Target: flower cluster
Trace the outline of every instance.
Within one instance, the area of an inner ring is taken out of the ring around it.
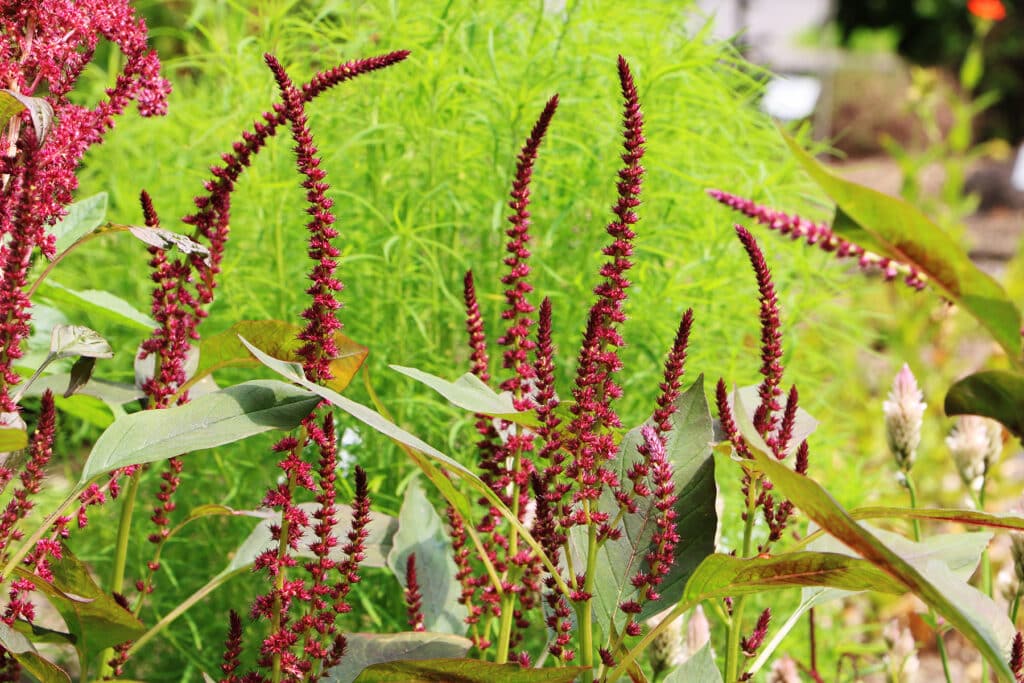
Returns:
[[[880,270],[888,282],[903,274],[906,285],[918,290],[922,289],[927,283],[927,276],[912,266],[871,252],[836,235],[827,224],[814,222],[760,205],[750,200],[719,190],[708,190],[709,196],[765,226],[795,240],[803,238],[808,245],[816,245],[824,251],[835,253],[837,258],[856,258],[859,268]]]

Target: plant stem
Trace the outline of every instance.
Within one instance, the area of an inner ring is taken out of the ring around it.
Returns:
[[[729,623],[726,653],[725,683],[735,683],[739,674],[740,640],[743,626],[742,619],[745,606],[746,596],[741,596],[734,602],[731,619]],[[755,493],[760,484],[760,478],[751,477],[748,487],[746,517],[745,522],[741,557],[745,558],[750,556],[751,549],[753,524],[757,497]]]
[[[590,683],[593,679],[593,623],[592,619],[593,605],[593,598],[588,596],[578,611],[578,627],[580,631],[580,646],[582,663],[587,669],[581,676],[584,683]],[[588,526],[588,551],[583,590],[589,596],[593,594],[597,560],[597,526],[590,517],[590,500],[584,500],[583,504]]]
[[[116,593],[123,593],[124,580],[132,518],[137,495],[141,470],[135,470],[128,483],[123,500],[116,541],[114,561],[110,584],[110,591]],[[113,668],[108,664],[114,656],[114,647],[108,647],[102,651],[100,661],[100,671],[101,677],[112,676]],[[142,596],[139,597],[139,606],[141,606]]]

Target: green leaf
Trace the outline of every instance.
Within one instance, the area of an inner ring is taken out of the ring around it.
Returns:
[[[10,91],[5,89],[0,91],[0,126],[6,126],[11,119],[26,109],[26,106]]]
[[[108,359],[113,357],[114,353],[112,348],[108,341],[95,331],[85,326],[73,325],[56,325],[51,332],[50,353],[57,359],[79,356],[83,357]]]
[[[752,449],[755,466],[766,474],[779,494],[791,500],[812,520],[855,552],[900,582],[955,627],[979,650],[1003,681],[1013,683],[1014,677],[1007,664],[1010,643],[1015,634],[1013,626],[993,601],[963,582],[939,560],[930,560],[925,567],[927,575],[902,558],[866,528],[858,524],[823,488],[810,478],[796,473],[763,453]]]
[[[419,382],[433,389],[455,405],[471,412],[502,418],[521,424],[524,417],[532,421],[532,426],[537,424],[531,413],[520,413],[514,408],[511,392],[496,393],[486,384],[473,374],[467,372],[453,383],[417,369],[390,364],[390,368]]]
[[[14,630],[0,621],[0,647],[12,656],[21,666],[25,671],[33,676],[42,683],[71,683],[68,674],[51,662],[40,655],[26,636]]]
[[[858,227],[860,231],[851,231],[848,222],[838,219],[833,227],[837,234],[854,242],[869,234],[871,242],[861,245],[882,255],[916,267],[941,289],[945,296],[960,305],[987,328],[1014,363],[1018,363],[1021,350],[1021,315],[998,282],[975,267],[962,248],[918,209],[901,199],[895,198],[838,177],[816,161],[783,131],[783,136],[792,153],[808,174]]]
[[[0,92],[4,96],[4,100],[15,99],[29,112],[32,122],[38,145],[42,146],[52,126],[54,115],[54,110],[48,101],[44,98],[24,95],[17,91],[6,89]],[[11,105],[8,104],[5,109]]]
[[[967,414],[984,416],[998,421],[1019,438],[1024,438],[1024,374],[1016,371],[991,370],[972,374],[956,382],[948,391],[945,398],[945,411],[948,416]]]
[[[582,667],[523,669],[517,664],[501,664],[471,659],[435,659],[422,661],[394,661],[370,666],[356,679],[356,683],[435,683],[441,681],[448,683],[571,683],[586,669]]]
[[[73,203],[67,207],[67,215],[49,230],[56,238],[56,252],[60,254],[83,238],[97,229],[104,221],[108,205],[108,196],[105,191]]]
[[[403,660],[430,660],[446,658],[456,658],[464,656],[472,646],[471,641],[460,636],[422,632],[406,632],[393,634],[360,633],[346,634],[346,652],[339,665],[329,670],[324,680],[331,683],[352,683],[363,670],[372,665],[384,662]]]
[[[277,544],[271,533],[271,525],[280,524],[280,513],[240,511],[231,513],[262,517],[261,521],[234,552],[228,565],[220,574],[226,575],[251,565],[261,553]],[[383,568],[388,566],[386,559],[392,550],[393,538],[398,528],[398,520],[389,515],[371,510],[367,537],[364,542],[364,558],[359,565],[364,567]],[[352,508],[339,503],[336,507],[334,533],[340,539],[345,539],[351,527]],[[295,554],[301,557],[314,557],[308,546],[316,541],[312,529],[306,529]],[[316,502],[299,503],[298,507],[310,515],[320,508]],[[331,550],[330,558],[340,563],[345,557],[341,544]],[[198,509],[191,515],[210,514],[222,514],[219,510],[213,509],[205,511]],[[220,508],[224,506],[201,506]]]
[[[130,465],[158,461],[186,453],[234,442],[256,434],[275,429],[287,430],[296,427],[315,407],[320,399],[306,391],[278,381],[261,380],[248,382],[201,396],[186,404],[165,409],[144,411],[119,418],[98,438],[86,462],[80,481],[80,485],[105,472]]]
[[[706,644],[679,667],[670,672],[662,679],[662,683],[722,683],[722,677],[717,665],[709,643]]]
[[[93,315],[101,316],[114,322],[144,330],[148,332],[158,326],[154,320],[136,309],[124,300],[108,292],[99,290],[89,290],[77,291],[63,286],[48,278],[42,282],[38,291],[39,296],[60,307],[73,307]]]
[[[183,254],[188,255],[196,253],[208,258],[210,249],[187,236],[161,228],[145,226],[117,226],[126,228],[131,234],[148,245],[165,250],[175,247]]]
[[[12,427],[0,427],[0,453],[5,453],[20,450],[27,447],[28,443],[28,436],[26,430]]]
[[[143,624],[108,595],[94,582],[87,567],[75,557],[67,546],[62,546],[61,558],[51,558],[50,565],[54,580],[50,583],[31,573],[18,568],[14,572],[20,577],[30,580],[57,610],[65,622],[83,661],[89,661],[93,655],[103,649],[137,637],[145,631]]]
[[[145,398],[145,393],[137,388],[132,384],[119,383],[93,378],[77,389],[75,396],[89,396],[114,405],[122,405]],[[56,373],[51,375],[46,375],[37,379],[25,393],[26,396],[41,396],[47,389],[59,396],[64,393],[71,382],[71,373]]]
[[[875,590],[881,592],[898,594],[904,592],[903,586],[866,560],[845,554],[804,551],[765,557],[742,558],[717,553],[706,558],[691,576],[684,593],[684,600],[689,604],[695,604],[708,599],[757,593],[791,587],[812,586],[825,586],[852,591]]]
[[[303,344],[297,337],[303,328],[293,324],[275,320],[240,321],[221,333],[204,338],[199,345],[200,352],[198,369],[193,376],[193,382],[224,367],[237,366],[258,366],[259,362],[240,341],[239,337],[243,337],[276,358],[280,358],[292,362],[302,362],[298,352]],[[366,348],[339,332],[333,336],[338,353],[329,363],[333,378],[324,384],[336,391],[343,391],[353,379],[369,353]]]
[[[851,510],[849,514],[855,519],[876,519],[880,518],[891,519],[901,518],[914,519],[925,519],[954,522],[967,525],[1020,531],[1024,531],[1024,517],[1013,513],[990,513],[972,510],[958,509],[944,509],[889,507],[865,507]]]
[[[411,554],[415,554],[416,569],[422,600],[422,612],[426,631],[464,635],[467,626],[464,620],[468,614],[467,608],[457,602],[461,595],[461,586],[456,577],[458,569],[454,562],[452,549],[440,517],[424,493],[418,479],[413,479],[406,490],[398,519],[398,530],[394,535],[393,546],[387,557],[387,564],[402,586],[406,588],[406,561]]]
[[[674,549],[675,562],[659,587],[660,601],[644,604],[639,619],[647,618],[678,601],[691,574],[706,557],[713,553],[718,522],[715,506],[716,492],[711,444],[713,439],[712,420],[706,400],[702,374],[676,401],[676,411],[671,418],[672,428],[667,435],[666,454],[672,465],[677,500],[674,506],[677,528],[680,538]],[[616,618],[616,630],[622,630],[625,616],[617,606],[623,602],[634,599],[638,591],[630,582],[637,572],[651,569],[645,556],[652,550],[652,537],[656,530],[659,514],[654,495],[639,501],[638,512],[624,514],[621,528],[623,532],[620,538],[604,542],[598,552],[593,606],[601,628],[608,632],[609,619]],[[644,442],[640,426],[629,431],[620,443],[618,455],[609,465],[620,481],[628,481],[627,472],[640,457],[636,448]],[[606,491],[602,499],[602,509],[615,510],[617,505],[613,495]],[[575,551],[583,558],[586,552],[586,537],[574,536]]]

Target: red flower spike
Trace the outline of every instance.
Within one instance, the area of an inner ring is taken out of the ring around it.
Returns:
[[[35,506],[32,497],[40,491],[45,473],[45,469],[52,456],[56,429],[56,414],[52,392],[47,389],[41,398],[39,419],[30,446],[29,457],[20,476],[20,487],[16,488],[0,519],[0,558],[9,559],[8,547],[10,542],[22,536],[17,526]]]
[[[723,430],[738,455],[747,459],[753,458],[735,423],[730,405],[728,400],[727,389],[723,379],[719,379],[716,388],[716,405],[719,415],[719,419]]]
[[[1015,678],[1016,683],[1024,683],[1024,635],[1018,631],[1015,635],[1012,643],[1010,657],[1008,661],[1011,670]]]
[[[905,275],[905,284],[916,290],[922,290],[927,282],[926,276],[912,266],[895,261],[868,251],[861,247],[837,236],[827,224],[815,223],[797,216],[791,216],[729,193],[718,190],[708,190],[707,193],[713,198],[783,235],[790,235],[793,240],[804,238],[808,245],[816,245],[824,251],[835,253],[837,258],[856,258],[861,269],[880,270],[888,282],[901,273]]]
[[[662,438],[671,428],[670,419],[676,409],[674,404],[680,395],[681,381],[685,368],[686,353],[693,320],[693,313],[692,308],[685,312],[680,322],[672,348],[665,363],[664,380],[660,385],[661,393],[657,400],[658,407],[655,411],[653,421]]]
[[[796,417],[798,405],[798,392],[795,385],[790,388],[783,414],[777,433],[769,436],[766,441],[775,457],[780,460],[784,459],[791,439]]]
[[[469,337],[471,372],[483,382],[487,383],[490,379],[489,366],[489,358],[483,319],[479,307],[476,294],[472,271],[468,270],[464,277],[463,288],[466,311],[466,327]]]
[[[766,608],[760,615],[753,631],[750,636],[741,639],[741,648],[745,656],[750,657],[754,657],[761,646],[767,633],[767,629],[770,622],[771,616],[770,608]]]
[[[742,226],[736,225],[735,230],[749,257],[757,279],[760,295],[761,345],[762,365],[760,370],[763,379],[757,391],[761,399],[753,417],[754,425],[763,438],[768,439],[778,424],[777,413],[781,408],[777,399],[782,393],[778,386],[781,382],[783,370],[781,363],[782,352],[781,335],[778,303],[770,271],[762,253],[751,233]]]
[[[404,593],[408,617],[407,621],[412,630],[419,632],[425,631],[422,609],[422,595],[420,591],[416,570],[416,553],[411,553],[407,558],[405,571],[406,585]]]

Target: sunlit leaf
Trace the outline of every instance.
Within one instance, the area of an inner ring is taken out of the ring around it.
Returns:
[[[967,414],[984,416],[998,421],[1019,438],[1024,438],[1024,374],[1015,371],[991,370],[972,374],[956,382],[948,391],[945,398],[945,413],[950,416]]]
[[[137,238],[147,244],[162,249],[167,249],[175,247],[184,255],[199,254],[205,257],[209,257],[209,249],[187,236],[161,228],[145,226],[127,226],[128,231]]]
[[[475,413],[504,417],[520,424],[520,416],[513,405],[511,392],[496,393],[476,376],[467,372],[453,383],[417,369],[390,364],[390,368],[419,382],[433,389],[456,406]],[[533,424],[537,421],[532,419]]]
[[[48,231],[56,237],[56,253],[61,253],[84,237],[97,229],[103,222],[107,213],[108,199],[107,193],[103,192],[78,201],[66,207],[67,215]]]
[[[115,405],[122,405],[145,398],[145,393],[133,385],[92,378],[85,384],[77,388],[76,396],[90,396]],[[36,380],[25,393],[26,396],[39,396],[48,389],[58,395],[63,394],[71,382],[71,375],[67,373],[57,373],[50,375],[45,375]]]
[[[200,360],[194,377],[201,378],[222,368],[233,366],[259,366],[259,362],[240,341],[239,337],[244,338],[274,357],[291,362],[302,362],[298,352],[303,344],[297,337],[303,328],[293,324],[275,320],[254,320],[237,322],[222,333],[205,337],[200,344]],[[369,350],[337,331],[333,336],[338,353],[328,364],[333,378],[324,384],[336,391],[343,391],[353,379],[367,357]]]
[[[45,98],[24,95],[15,90],[6,89],[1,91],[5,99],[12,98],[18,101],[29,112],[37,140],[37,146],[42,146],[52,126],[54,115],[54,109]],[[9,108],[9,103],[4,109]]]
[[[108,292],[99,290],[88,290],[76,291],[59,284],[48,277],[42,282],[38,291],[38,295],[62,308],[71,307],[93,315],[101,316],[109,320],[149,332],[157,327],[156,321],[138,310],[122,299]]]
[[[1024,516],[1013,513],[991,513],[973,510],[954,509],[913,508],[893,507],[864,507],[851,510],[850,515],[855,519],[894,519],[898,518],[915,519],[929,519],[939,521],[955,522],[970,526],[976,526],[1001,529],[1024,531]]]
[[[130,465],[163,460],[181,454],[234,442],[273,429],[291,430],[314,409],[319,399],[308,392],[288,384],[271,380],[260,380],[241,384],[199,397],[189,403],[157,411],[144,411],[119,418],[98,438],[85,464],[80,483],[84,483],[105,472]]]
[[[373,664],[402,660],[432,660],[464,657],[472,645],[471,641],[460,636],[425,632],[407,632],[391,634],[360,633],[346,634],[346,652],[339,665],[329,670],[323,680],[332,683],[352,683],[362,671]]]
[[[1009,645],[1016,632],[1004,613],[992,600],[959,579],[942,561],[929,560],[923,572],[901,557],[867,529],[858,523],[814,480],[796,473],[763,453],[753,449],[754,465],[768,476],[778,494],[791,500],[812,520],[856,553],[881,569],[919,597],[958,630],[979,650],[1002,680],[1012,683],[1014,677],[1007,664]]]
[[[0,427],[0,453],[15,451],[25,448],[28,444],[28,436],[26,430],[13,427]]]
[[[743,416],[742,424],[737,424],[745,436],[754,430],[752,419],[760,402],[757,385],[753,385],[736,389],[733,395],[733,404],[734,416]],[[798,407],[796,413],[791,437],[785,452],[787,456],[793,454],[797,449],[817,428],[818,421],[802,408]],[[742,406],[741,410],[736,410],[736,402]],[[737,417],[737,423],[741,422]]]
[[[795,157],[809,175],[838,206],[842,213],[832,227],[837,234],[880,254],[917,268],[950,299],[961,306],[985,326],[1014,362],[1018,362],[1021,351],[1021,314],[997,281],[977,268],[958,244],[918,209],[908,202],[840,178],[815,160],[784,132],[783,137]],[[864,234],[871,237],[865,245]]]
[[[92,358],[112,358],[114,354],[113,350],[108,341],[95,331],[87,327],[78,325],[56,325],[51,332],[50,353],[59,359],[80,356]]]
[[[464,620],[468,613],[467,608],[458,602],[462,588],[456,577],[458,569],[453,560],[453,552],[442,520],[424,493],[418,479],[413,479],[405,492],[398,520],[398,530],[393,537],[393,546],[387,558],[387,564],[401,584],[406,587],[406,561],[410,554],[415,554],[416,569],[422,600],[422,612],[426,631],[464,635],[467,626]]]
[[[6,126],[10,119],[24,111],[26,107],[14,94],[7,90],[0,90],[0,126]]]

